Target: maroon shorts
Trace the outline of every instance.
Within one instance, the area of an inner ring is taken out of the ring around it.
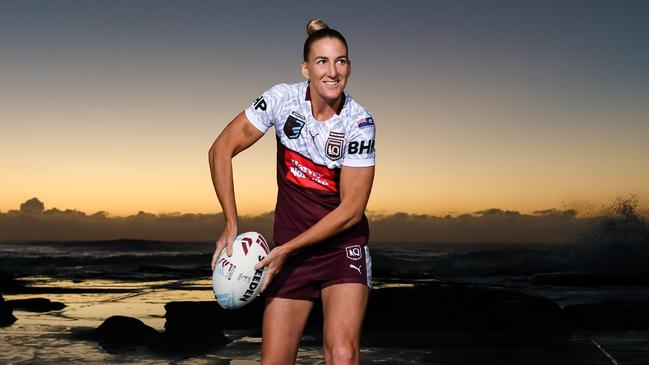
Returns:
[[[319,298],[322,289],[331,285],[342,283],[359,283],[364,284],[371,288],[371,258],[366,244],[351,244],[340,247],[329,247],[325,249],[306,249],[287,258],[282,269],[272,280],[265,292],[267,296],[272,297],[309,300]]]

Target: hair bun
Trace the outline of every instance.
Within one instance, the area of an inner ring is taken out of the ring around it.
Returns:
[[[329,26],[322,20],[318,18],[314,19],[311,19],[307,24],[306,30],[308,35],[310,35],[319,30],[329,28]]]

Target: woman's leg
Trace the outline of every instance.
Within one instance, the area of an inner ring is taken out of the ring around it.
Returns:
[[[362,323],[368,299],[369,289],[366,285],[358,283],[344,283],[328,286],[321,291],[324,316],[324,325],[323,329],[325,360],[328,365],[351,364],[359,364],[360,347],[359,341]]]
[[[311,309],[313,305],[313,301],[270,297],[267,300],[263,318],[262,341],[262,365],[282,364],[294,364],[296,357],[300,339]]]

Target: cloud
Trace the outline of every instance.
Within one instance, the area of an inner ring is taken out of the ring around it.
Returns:
[[[441,217],[401,213],[380,217],[371,217],[371,228],[372,240],[398,242],[415,242],[419,241],[438,242],[508,242],[551,243],[572,242],[577,241],[585,230],[593,224],[592,219],[580,219],[571,211],[548,210],[541,214],[528,215],[515,211],[505,211],[495,208],[468,214],[463,214],[456,217],[449,216]]]
[[[163,214],[157,215],[141,211],[137,214],[124,217],[112,217],[105,212],[99,212],[89,215],[81,211],[71,210],[62,211],[55,208],[38,213],[19,211],[11,211],[0,214],[0,240],[13,241],[52,240],[106,240],[126,238],[171,241],[207,241],[216,240],[223,228],[223,214]],[[240,232],[255,230],[270,238],[272,231],[272,214],[263,214],[255,217],[240,217],[239,226]]]
[[[593,218],[577,218],[574,210],[546,209],[529,214],[492,208],[468,214],[441,217],[401,212],[389,215],[369,214],[371,242],[524,242],[553,243],[577,241],[593,222]],[[141,211],[134,215],[123,217],[113,217],[102,211],[90,215],[76,210],[42,209],[42,204],[36,197],[20,205],[21,209],[0,214],[0,240],[11,241],[56,240],[106,240],[126,238],[171,241],[215,241],[223,229],[223,214],[154,214]],[[243,216],[239,218],[239,232],[257,231],[270,238],[273,230],[273,211],[254,216]]]
[[[31,199],[21,204],[20,209],[21,212],[30,213],[39,213],[43,211],[44,209],[44,204],[38,199],[34,197],[34,198]]]

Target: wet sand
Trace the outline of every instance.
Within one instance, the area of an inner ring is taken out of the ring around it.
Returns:
[[[471,247],[430,245],[374,247],[376,290],[372,296],[361,346],[362,364],[649,364],[649,280],[642,279],[630,286],[626,276],[621,277],[565,272],[577,269],[567,261],[573,248],[517,246]],[[194,340],[185,337],[226,323],[214,311],[208,263],[211,256],[208,245],[181,243],[116,241],[75,243],[0,244],[0,268],[11,275],[0,275],[4,300],[44,298],[67,305],[63,309],[42,313],[14,309],[15,324],[0,328],[0,364],[120,363],[227,364],[258,364],[260,359],[259,326],[253,322],[247,330],[237,316],[227,317],[238,329],[222,331],[231,342],[223,346],[214,335],[214,346],[192,346]],[[136,318],[159,332],[170,336],[169,323],[188,324],[185,313],[191,313],[203,327],[202,331],[193,325],[179,337],[167,336],[166,340],[179,341],[170,349],[130,345],[118,348],[81,335],[92,331],[109,317],[118,315]],[[297,364],[323,364],[321,329],[313,327],[305,331],[297,360]],[[191,306],[175,306],[173,317],[169,302],[185,302]],[[195,311],[186,308],[204,308]]]
[[[257,329],[225,331],[226,336],[233,341],[226,346],[201,353],[157,353],[146,348],[134,346],[117,350],[103,347],[95,341],[78,339],[77,334],[100,325],[104,319],[114,315],[122,315],[137,318],[159,331],[164,331],[165,317],[164,305],[171,301],[213,301],[209,280],[173,280],[154,282],[124,282],[105,280],[90,280],[78,282],[33,278],[33,286],[40,288],[41,294],[4,294],[5,300],[32,298],[36,296],[64,303],[68,306],[61,310],[44,313],[37,313],[15,310],[14,314],[18,319],[12,326],[0,328],[0,362],[9,364],[88,363],[128,363],[221,364],[244,365],[260,363],[260,340]],[[563,336],[507,334],[479,331],[436,330],[425,333],[365,333],[363,337],[362,363],[367,364],[630,364],[646,364],[649,357],[649,331],[615,330],[576,332]],[[305,333],[298,355],[298,364],[324,364],[320,333]],[[56,292],[47,294],[48,288]]]

